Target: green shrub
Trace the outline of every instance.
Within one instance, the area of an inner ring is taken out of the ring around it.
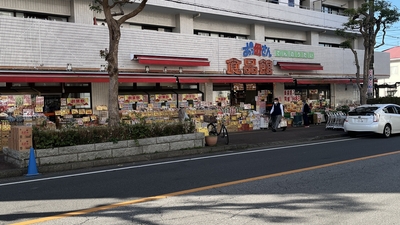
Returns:
[[[367,101],[367,104],[385,104],[389,103],[396,104],[400,105],[400,98],[398,97],[383,97],[379,98],[369,99]]]
[[[42,149],[59,147],[108,142],[116,142],[124,140],[135,140],[145,138],[163,136],[175,135],[192,133],[196,130],[193,122],[177,123],[154,123],[148,124],[143,121],[134,125],[122,124],[118,127],[113,129],[106,127],[70,127],[59,130],[47,130],[42,127],[33,127],[33,142],[34,148]]]

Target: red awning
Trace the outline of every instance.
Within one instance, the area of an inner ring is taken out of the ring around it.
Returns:
[[[42,83],[46,82],[53,83],[105,83],[109,82],[109,77],[107,73],[93,72],[95,73],[82,72],[84,73],[66,72],[31,72],[27,71],[23,72],[6,72],[0,71],[0,82],[25,83],[33,83],[37,82]],[[172,75],[168,76],[168,75],[161,76],[155,75],[151,75],[129,74],[119,73],[119,82],[128,83],[126,82],[135,83],[175,83],[177,78]]]
[[[130,82],[131,83],[176,83],[178,78],[180,83],[292,83],[293,79],[290,77],[268,76],[263,76],[259,75],[255,76],[244,75],[240,76],[220,75],[212,75],[214,74],[207,75],[201,74],[189,76],[169,74],[155,74],[119,73],[119,82],[124,83]],[[109,82],[109,75],[105,72],[55,72],[33,71],[0,71],[0,82],[29,83],[33,83],[38,82],[43,83],[47,82],[52,83],[105,83]]]
[[[284,77],[262,76],[216,76],[210,75],[212,76],[202,77],[179,77],[180,84],[181,83],[292,83],[293,81],[294,80],[290,77]]]
[[[138,64],[153,65],[157,65],[178,66],[195,67],[202,66],[210,66],[210,62],[207,58],[203,58],[181,57],[159,56],[149,55],[134,55],[131,60],[136,60],[140,63]]]
[[[288,62],[277,62],[277,63],[280,67],[280,69],[285,70],[323,70],[323,66],[320,65],[322,64],[316,63],[306,63]]]
[[[336,78],[325,79],[317,78],[313,79],[309,78],[311,79],[295,79],[297,80],[297,84],[328,84],[332,83],[341,84],[348,84],[355,83],[356,81],[356,79],[344,78],[340,78],[336,79]]]

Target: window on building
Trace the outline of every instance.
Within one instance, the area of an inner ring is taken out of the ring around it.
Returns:
[[[288,3],[289,8],[290,7],[294,7],[295,5],[294,0],[289,0]]]
[[[151,30],[163,32],[172,32],[172,28],[168,27],[163,27],[151,25],[142,25],[142,30]]]
[[[0,11],[0,17],[14,17],[14,13],[13,12],[5,11]]]
[[[326,5],[322,5],[321,11],[326,13],[339,15],[343,9],[335,6]]]
[[[320,42],[319,45],[320,46],[324,47],[328,47],[339,48],[340,46],[340,44],[325,43]]]
[[[243,39],[248,39],[247,36],[243,35],[236,34],[224,33],[218,33],[206,31],[202,31],[196,30],[195,29],[194,34],[202,36],[220,37],[226,38]]]
[[[265,37],[265,41],[268,43],[283,43],[300,44],[304,44],[304,41],[295,40],[287,39],[273,38]]]
[[[68,18],[66,17],[55,16],[46,14],[32,13],[24,13],[24,18],[30,18],[46,20],[60,21],[64,22],[68,22]]]

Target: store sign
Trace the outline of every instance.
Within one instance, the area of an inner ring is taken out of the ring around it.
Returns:
[[[224,102],[228,101],[228,98],[226,97],[216,97],[216,102]]]
[[[44,97],[42,96],[37,96],[36,99],[36,107],[44,107]]]
[[[373,69],[369,69],[368,80],[368,85],[367,92],[368,94],[372,94],[373,92],[374,76]]]
[[[158,102],[170,101],[174,100],[172,98],[172,94],[156,94],[155,97],[155,101]]]
[[[247,42],[245,47],[242,48],[243,52],[243,57],[246,57],[254,55],[259,56],[267,57],[271,57],[272,56],[270,48],[269,46],[258,44],[260,43]]]
[[[258,68],[257,65],[257,60],[253,58],[248,58],[244,59],[244,64],[242,69],[240,66],[242,63],[242,61],[236,58],[232,58],[228,60],[226,60],[227,65],[227,69],[226,74],[231,75],[239,75],[243,74],[248,75],[272,75],[273,73],[273,64],[272,60],[268,60],[262,59],[258,61]]]
[[[198,95],[199,94],[182,94],[182,100],[192,100],[196,101],[199,100]]]
[[[128,103],[143,102],[144,100],[144,99],[143,95],[120,95],[122,96],[118,96],[118,100],[120,104],[124,103]]]
[[[277,50],[275,51],[275,55],[276,57],[293,58],[299,58],[310,59],[314,59],[314,52],[297,51],[287,50]]]
[[[84,105],[88,105],[88,98],[67,98],[67,105],[70,106]]]

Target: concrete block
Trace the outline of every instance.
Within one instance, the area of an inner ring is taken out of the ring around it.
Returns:
[[[171,142],[170,145],[170,151],[178,150],[183,149],[187,149],[194,148],[194,140],[189,140],[187,141]]]
[[[115,158],[130,156],[142,154],[143,152],[143,148],[142,146],[140,147],[132,147],[128,148],[114,149],[112,151],[112,157]]]
[[[100,151],[95,151],[80,153],[78,153],[78,161],[85,161],[94,160],[110,158],[112,157],[112,150],[104,150]]]
[[[36,157],[43,157],[54,156],[59,155],[59,149],[57,148],[54,148],[50,149],[38,149],[34,150],[36,151]]]
[[[118,141],[117,143],[109,142],[103,143],[99,143],[93,145],[95,146],[94,150],[106,150],[111,149],[124,148],[128,147],[128,141]]]
[[[22,160],[25,159],[29,159],[30,151],[31,150],[26,150],[20,151],[7,148],[4,148],[3,151],[3,153],[9,157],[16,159]]]
[[[129,140],[127,141],[128,145],[127,147],[129,148],[132,147],[139,147],[140,146],[139,141],[140,140]]]
[[[75,162],[78,161],[78,155],[76,154],[70,154],[68,155],[64,155],[47,157],[43,157],[39,159],[39,163],[40,165],[63,164],[71,162]]]
[[[150,138],[138,139],[139,146],[152,145],[157,144],[157,139],[155,136],[154,138]]]
[[[174,135],[172,136],[167,136],[157,137],[157,144],[167,143],[174,142],[178,142],[184,140],[182,135]]]
[[[168,143],[164,143],[166,144],[157,144],[153,145],[143,146],[143,153],[150,154],[148,153],[162,152],[169,151],[170,147],[170,144]]]
[[[194,146],[195,148],[200,147],[204,147],[205,146],[205,142],[204,138],[200,140],[198,139],[194,140]]]
[[[197,132],[192,135],[195,135],[195,139],[204,139],[205,135],[203,132]]]
[[[61,155],[65,155],[77,153],[92,151],[95,149],[94,144],[90,144],[86,145],[80,145],[74,146],[60,147],[59,150],[59,154]]]

